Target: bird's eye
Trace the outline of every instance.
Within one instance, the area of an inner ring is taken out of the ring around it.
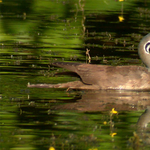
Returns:
[[[147,54],[150,54],[150,41],[149,41],[144,45],[144,49]]]

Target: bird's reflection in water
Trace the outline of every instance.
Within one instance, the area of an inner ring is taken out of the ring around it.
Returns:
[[[150,123],[150,106],[147,106],[147,107],[144,113],[140,116],[138,121],[137,124],[137,133],[140,138],[144,144],[150,144],[150,126],[147,125]]]
[[[57,106],[56,105],[56,109],[61,109],[59,108],[70,110],[70,109],[75,110],[90,112],[99,111],[108,111],[114,108],[118,111],[126,111],[139,110],[143,110],[147,108],[147,106],[150,106],[150,92],[132,91],[114,90],[106,90],[92,91],[88,90],[90,91],[85,91],[82,93],[81,94],[81,98],[77,101],[73,103],[69,103]]]
[[[148,124],[150,121],[150,92],[129,91],[125,91],[121,90],[122,91],[106,90],[102,90],[100,91],[86,91],[83,93],[82,94],[81,99],[78,100],[73,103],[69,103],[61,105],[55,106],[54,109],[61,109],[72,110],[76,110],[84,112],[88,112],[109,111],[113,108],[118,111],[134,111],[145,110],[145,112],[140,116],[138,121],[137,124],[136,136],[144,143],[149,145],[150,143],[150,128],[148,125]]]

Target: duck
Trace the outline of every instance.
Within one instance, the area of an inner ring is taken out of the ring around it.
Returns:
[[[150,124],[150,106],[147,106],[147,107],[144,112],[140,117],[138,120],[137,125],[138,127],[143,128],[147,128],[148,124],[149,122]]]
[[[143,62],[146,66],[146,67],[134,65],[118,66],[102,65],[92,64],[82,63],[62,62],[55,62],[51,65],[61,67],[76,73],[80,78],[80,80],[78,81],[74,81],[65,83],[51,84],[28,84],[28,87],[35,87],[56,88],[60,88],[88,90],[150,90],[150,33],[143,37],[138,46],[138,52],[139,56]]]

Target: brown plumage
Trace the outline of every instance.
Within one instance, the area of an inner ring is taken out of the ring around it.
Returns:
[[[54,66],[62,67],[66,69],[76,73],[81,77],[81,81],[77,81],[64,83],[56,84],[28,84],[28,87],[35,87],[58,88],[62,88],[83,89],[97,89],[95,90],[102,89],[114,89],[135,90],[146,90],[150,89],[150,74],[149,70],[150,66],[150,34],[147,34],[141,41],[138,48],[138,52],[142,60],[146,65],[149,68],[138,66],[116,66],[100,65],[86,64],[78,63],[58,62],[53,63]]]
[[[81,81],[72,82],[68,82],[71,83],[69,88],[78,89],[120,89],[133,90],[150,89],[150,72],[147,71],[149,70],[145,68],[140,66],[117,66],[99,65],[85,64],[75,63],[59,62],[55,62],[57,63],[53,63],[53,65],[64,68],[68,70],[72,71],[76,73],[81,77]],[[68,88],[67,84],[66,87],[67,88]],[[79,84],[74,84],[77,83]]]

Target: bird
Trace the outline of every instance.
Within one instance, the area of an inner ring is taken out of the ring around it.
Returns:
[[[137,123],[138,127],[146,128],[147,127],[149,122],[150,122],[150,106],[147,106],[146,110],[145,111],[140,117],[141,118],[139,118]]]
[[[92,64],[82,63],[62,62],[55,62],[51,65],[61,67],[76,73],[77,74],[78,74],[81,80],[64,83],[52,84],[40,84],[36,86],[36,85],[29,84],[28,87],[37,87],[58,88],[62,88],[90,90],[149,90],[150,88],[150,33],[143,37],[138,46],[138,53],[141,59],[146,66],[146,67],[134,65],[118,66],[102,65]]]

